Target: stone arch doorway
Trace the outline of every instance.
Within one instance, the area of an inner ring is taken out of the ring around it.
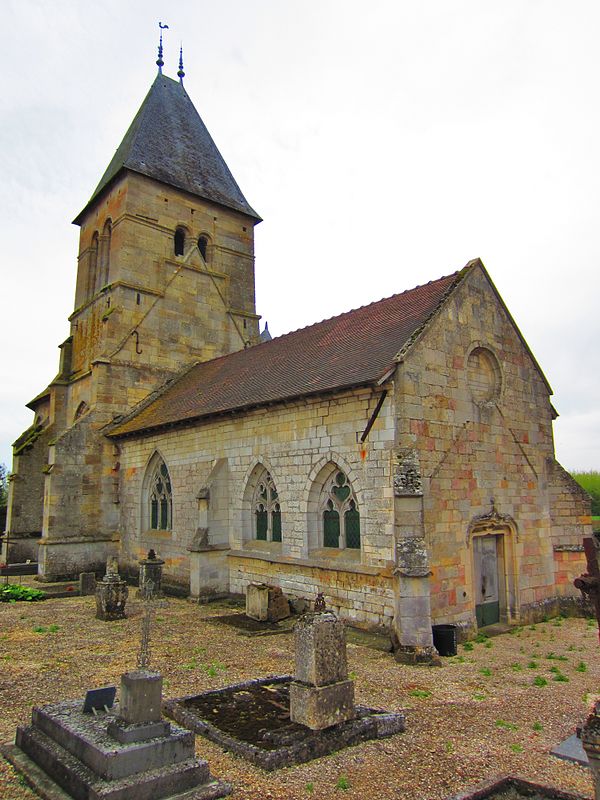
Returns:
[[[477,627],[480,628],[497,623],[509,623],[518,620],[517,579],[517,570],[515,549],[516,527],[509,518],[492,520],[488,515],[487,519],[479,519],[469,527],[469,539],[472,569],[474,613]]]

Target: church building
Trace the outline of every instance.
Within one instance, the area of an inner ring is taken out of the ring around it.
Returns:
[[[88,203],[75,219],[80,231],[75,303],[56,378],[28,404],[34,415],[33,425],[16,440],[3,557],[37,560],[42,581],[72,578],[84,570],[103,574],[107,558],[117,556],[121,572],[133,575],[151,547],[165,561],[165,585],[198,601],[244,592],[249,582],[273,583],[289,596],[312,598],[321,590],[330,607],[354,625],[391,632],[401,657],[426,660],[432,653],[431,624],[455,622],[468,632],[495,622],[515,623],[537,619],[573,602],[572,579],[584,569],[581,538],[592,531],[589,498],[554,459],[552,389],[479,258],[415,288],[277,338],[260,335],[255,303],[253,231],[260,218],[244,197],[185,90],[181,65],[178,82],[163,75],[160,56],[158,75]]]

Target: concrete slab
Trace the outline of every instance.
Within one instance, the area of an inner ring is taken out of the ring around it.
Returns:
[[[572,734],[550,751],[550,754],[567,761],[571,761],[579,764],[583,766],[589,767],[589,763],[587,755],[577,734]]]

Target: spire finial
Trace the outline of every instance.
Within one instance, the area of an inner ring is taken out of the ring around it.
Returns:
[[[159,20],[160,35],[158,51],[158,58],[156,62],[158,68],[159,74],[162,74],[162,68],[164,64],[163,57],[163,47],[162,32],[164,29],[168,29],[169,25],[164,25]]]
[[[178,76],[180,80],[180,82],[183,86],[183,78],[185,74],[183,67],[183,63],[182,44],[180,47],[179,65],[179,69],[177,73]]]

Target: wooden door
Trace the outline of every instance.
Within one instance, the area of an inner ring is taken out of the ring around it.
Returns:
[[[473,543],[475,582],[475,604],[477,624],[480,628],[500,621],[499,597],[498,554],[499,537],[495,535],[474,536]]]

